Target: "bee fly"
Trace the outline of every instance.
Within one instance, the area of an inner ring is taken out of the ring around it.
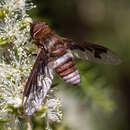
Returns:
[[[31,115],[38,109],[39,105],[41,105],[47,94],[51,86],[53,78],[53,74],[55,70],[59,76],[65,81],[70,84],[74,85],[78,85],[80,82],[80,75],[76,67],[74,60],[74,56],[78,58],[103,64],[119,64],[120,62],[120,58],[114,53],[110,50],[106,48],[99,45],[88,42],[79,43],[70,39],[62,37],[51,31],[51,30],[46,22],[36,22],[31,25],[31,29],[30,32],[31,36],[38,48],[38,54],[32,70],[28,79],[26,83],[23,95],[23,104],[25,112],[27,115]]]

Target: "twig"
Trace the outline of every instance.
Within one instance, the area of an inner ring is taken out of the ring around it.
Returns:
[[[27,128],[27,130],[32,130],[31,121],[30,116],[26,116]]]

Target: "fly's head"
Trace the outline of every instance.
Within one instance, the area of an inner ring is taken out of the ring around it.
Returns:
[[[35,23],[31,24],[31,28],[30,32],[32,39],[37,40],[44,38],[44,35],[45,37],[48,33],[52,32],[51,31],[47,23],[45,22],[33,22]]]

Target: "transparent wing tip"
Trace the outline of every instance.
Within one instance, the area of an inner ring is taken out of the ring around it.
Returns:
[[[110,64],[114,65],[118,65],[122,63],[122,61],[120,57],[116,54],[110,50],[108,52],[108,59],[110,60]]]

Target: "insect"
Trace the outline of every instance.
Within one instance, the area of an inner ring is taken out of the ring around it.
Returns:
[[[55,32],[51,31],[51,30],[46,22],[35,22],[31,25],[31,29],[30,32],[31,36],[38,48],[38,54],[35,62],[29,77],[26,83],[23,94],[23,102],[24,110],[27,115],[31,115],[38,109],[39,105],[41,105],[45,98],[51,86],[55,71],[63,80],[70,84],[74,85],[78,85],[80,82],[80,75],[76,67],[75,61],[74,60],[74,56],[81,59],[85,59],[86,60],[104,64],[118,64],[120,63],[120,59],[117,55],[107,48],[103,47],[99,45],[88,42],[79,43],[70,39],[62,37],[56,34]]]

